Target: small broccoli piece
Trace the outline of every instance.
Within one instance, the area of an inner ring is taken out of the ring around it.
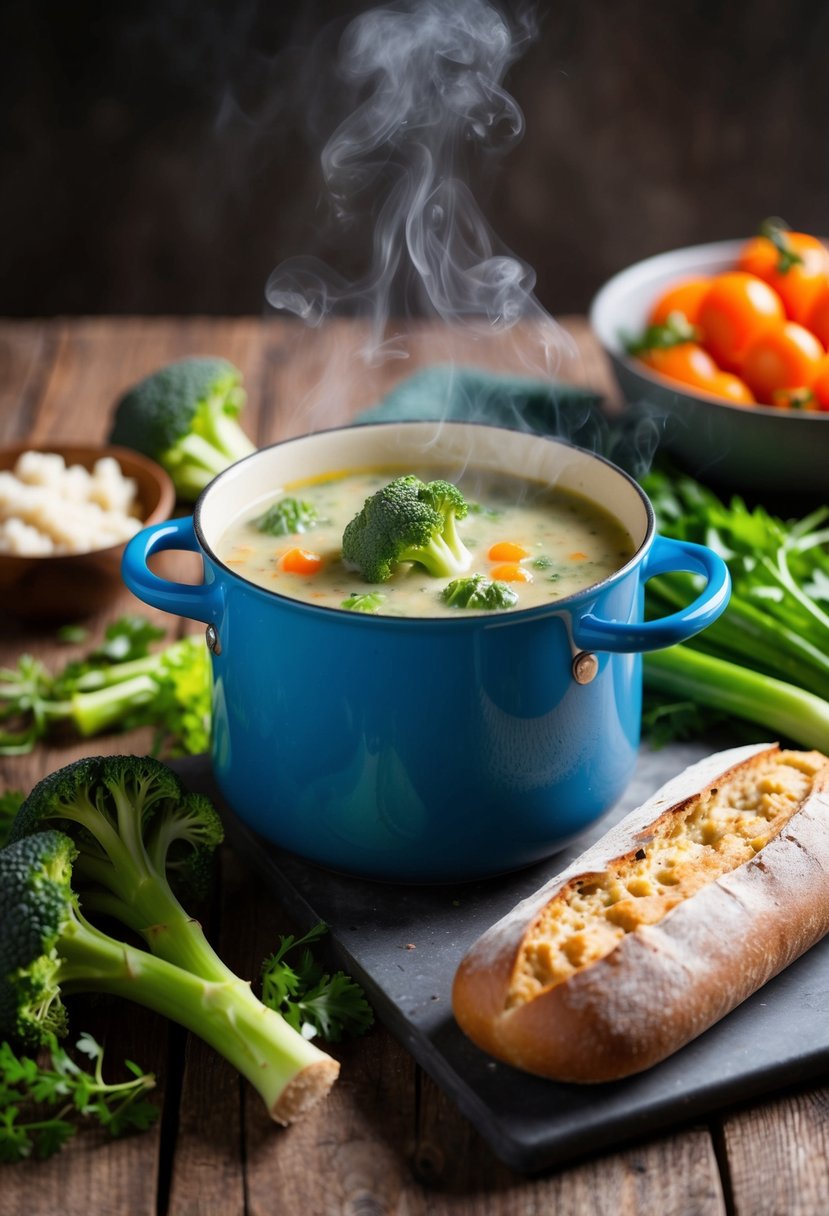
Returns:
[[[516,593],[506,582],[490,580],[480,573],[453,580],[442,590],[441,597],[445,603],[454,608],[481,610],[503,610],[511,607],[519,600]]]
[[[256,528],[261,532],[274,536],[294,535],[307,532],[322,522],[313,503],[291,497],[286,497],[273,504],[255,522]]]
[[[439,480],[425,484],[412,473],[395,479],[367,499],[360,511],[347,525],[343,534],[342,555],[344,564],[360,573],[367,582],[386,582],[401,562],[411,562],[421,565],[433,577],[448,577],[467,570],[472,559],[457,530],[456,521],[466,516],[468,508],[462,492],[448,482]]]
[[[341,603],[341,608],[351,611],[369,614],[375,614],[387,597],[381,593],[354,593]]]
[[[210,481],[226,467],[254,451],[256,447],[243,432],[238,421],[246,400],[240,370],[222,358],[200,357],[181,360],[163,367],[128,390],[116,404],[109,442],[134,449],[153,458],[166,469],[181,499],[193,500]]]
[[[259,1091],[273,1119],[288,1123],[328,1090],[338,1074],[338,1065],[254,997],[248,984],[228,971],[222,981],[193,973],[100,931],[87,919],[72,885],[75,844],[62,832],[51,830],[28,835],[0,851],[0,1038],[11,1038],[31,1047],[50,1046],[54,1036],[65,1033],[67,1020],[62,994],[93,992],[122,996],[170,1018],[196,1034],[222,1054]]]

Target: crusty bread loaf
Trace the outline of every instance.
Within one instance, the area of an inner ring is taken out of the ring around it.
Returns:
[[[459,966],[453,988],[453,1011],[464,1033],[488,1053],[526,1071],[564,1081],[597,1082],[618,1079],[649,1067],[673,1053],[735,1007],[829,931],[829,759],[817,752],[784,751],[767,744],[723,751],[683,771],[531,897],[520,904],[476,941]]]

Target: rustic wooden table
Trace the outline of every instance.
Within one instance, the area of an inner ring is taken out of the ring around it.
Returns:
[[[295,1213],[311,1216],[416,1216],[516,1216],[520,1213],[715,1216],[821,1216],[829,1211],[829,1087],[803,1087],[539,1177],[522,1177],[501,1164],[450,1102],[381,1025],[335,1052],[342,1062],[341,1079],[328,1099],[302,1122],[284,1131],[269,1122],[256,1098],[221,1059],[177,1029],[135,1007],[76,999],[72,1007],[75,1029],[88,1029],[105,1041],[110,1069],[127,1056],[156,1072],[161,1117],[153,1130],[111,1143],[87,1129],[51,1161],[0,1167],[0,1216],[122,1216]],[[281,321],[194,319],[83,319],[0,323],[0,442],[104,439],[113,398],[126,386],[168,360],[194,353],[222,354],[243,369],[250,399],[245,425],[260,443],[345,420],[417,366],[449,354],[429,329],[413,332],[406,363],[393,359],[370,373],[361,364],[349,325],[308,333]],[[289,924],[278,906],[261,894],[230,849],[224,849],[209,927],[230,965],[249,977]],[[0,759],[0,788],[28,788],[48,772],[84,753],[147,750],[150,735],[138,732],[81,745],[41,746],[30,757]],[[28,650],[52,664],[72,657],[73,648],[59,647],[50,633],[0,614],[0,666]],[[612,394],[605,365],[583,319],[566,321],[577,355],[566,362],[567,375]],[[494,367],[526,368],[521,349],[480,342],[464,356]],[[121,611],[147,611],[125,591],[120,601],[89,623],[91,641]],[[184,624],[154,613],[173,632]]]

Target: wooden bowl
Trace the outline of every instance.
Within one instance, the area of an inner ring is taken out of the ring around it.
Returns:
[[[83,619],[108,606],[124,589],[119,568],[124,548],[122,544],[83,553],[45,556],[22,556],[14,554],[0,554],[0,610],[20,620],[58,623]],[[96,461],[107,456],[115,458],[125,476],[135,480],[143,525],[160,522],[169,517],[175,503],[174,487],[167,473],[152,460],[130,449],[109,445],[89,445],[47,441],[44,445],[20,444],[0,448],[0,470],[11,470],[23,451],[38,450],[62,455],[67,466],[80,465],[91,471]]]

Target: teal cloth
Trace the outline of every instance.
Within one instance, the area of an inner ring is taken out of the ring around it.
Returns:
[[[636,441],[618,424],[612,424],[602,409],[602,396],[593,390],[562,382],[492,373],[482,369],[439,364],[421,370],[399,383],[377,404],[360,413],[354,421],[358,424],[395,420],[416,421],[468,421],[498,425],[563,439],[607,457],[636,476],[640,463]]]

